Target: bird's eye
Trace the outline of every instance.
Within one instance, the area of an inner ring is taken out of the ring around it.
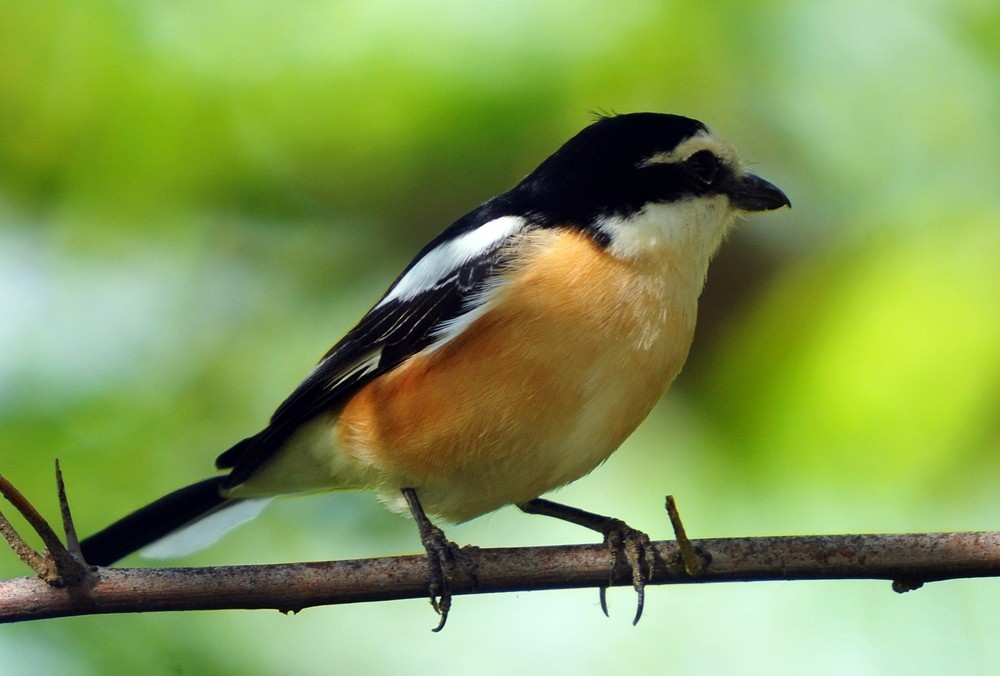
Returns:
[[[720,160],[708,150],[700,150],[689,157],[684,163],[684,165],[690,175],[700,184],[706,187],[711,185],[718,176],[721,166]]]

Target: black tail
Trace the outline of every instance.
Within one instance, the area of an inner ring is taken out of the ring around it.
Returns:
[[[154,542],[226,504],[232,504],[239,501],[223,497],[219,490],[227,477],[221,476],[202,481],[173,492],[134,512],[81,542],[84,559],[91,565],[106,566]]]

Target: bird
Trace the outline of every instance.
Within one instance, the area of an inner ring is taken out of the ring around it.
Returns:
[[[413,515],[429,562],[429,596],[443,628],[451,603],[448,574],[463,555],[428,514],[443,522],[461,523],[508,505],[575,523],[603,534],[607,545],[630,562],[641,615],[643,590],[653,556],[647,536],[619,520],[550,501],[540,496],[586,475],[606,460],[647,416],[681,370],[693,340],[698,301],[712,257],[739,216],[792,206],[780,188],[748,170],[731,145],[700,121],[671,113],[638,112],[598,116],[513,187],[464,214],[424,246],[356,325],[334,345],[276,410],[263,430],[235,444],[216,458],[221,473],[160,498],[81,542],[81,553],[88,563],[104,567],[176,533],[275,496],[345,489],[371,489],[392,510]]]

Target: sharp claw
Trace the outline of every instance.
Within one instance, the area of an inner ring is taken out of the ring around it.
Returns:
[[[636,613],[632,622],[633,626],[637,625],[642,615],[644,607],[644,585],[636,589],[637,593],[637,606]]]
[[[602,585],[599,589],[599,594],[600,606],[603,613],[606,617],[610,617],[608,610],[607,601],[607,587]]]
[[[446,623],[450,606],[450,594],[447,596],[442,598],[439,603],[432,600],[432,605],[437,613],[438,612],[440,616],[440,620],[436,627],[431,630],[435,633],[442,631]]]
[[[429,563],[429,575],[428,592],[430,602],[435,613],[442,616],[442,621],[447,617],[447,610],[442,610],[442,608],[450,598],[450,591],[443,581],[446,575],[438,562],[434,564]]]

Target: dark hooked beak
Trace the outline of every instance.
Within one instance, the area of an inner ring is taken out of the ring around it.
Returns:
[[[734,178],[727,191],[731,204],[735,209],[748,212],[767,211],[777,209],[785,206],[792,207],[789,198],[775,185],[752,173],[746,172]]]

